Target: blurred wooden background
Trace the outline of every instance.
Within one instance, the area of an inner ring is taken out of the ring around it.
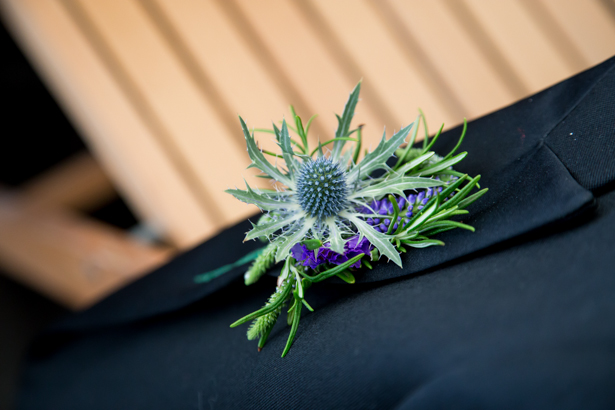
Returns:
[[[0,0],[2,18],[88,145],[94,158],[81,158],[52,174],[0,203],[0,262],[23,281],[73,308],[85,307],[181,250],[195,245],[257,211],[221,192],[228,187],[267,183],[245,170],[249,162],[237,117],[240,113],[250,127],[264,128],[288,115],[289,102],[304,119],[319,113],[311,131],[312,142],[331,138],[348,93],[363,78],[363,92],[354,124],[365,123],[366,145],[374,147],[385,126],[389,133],[412,121],[419,107],[425,111],[432,130],[444,122],[447,128],[498,109],[615,55],[615,0]],[[164,238],[168,246],[149,245],[78,216],[79,204],[117,188],[143,223]],[[267,134],[260,134],[261,147],[273,150],[275,145]],[[21,240],[8,239],[8,232],[19,232]]]

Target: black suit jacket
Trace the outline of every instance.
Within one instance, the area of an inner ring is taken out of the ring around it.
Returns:
[[[488,194],[472,206],[466,222],[476,227],[476,233],[459,230],[440,234],[447,246],[410,251],[403,257],[404,269],[383,261],[373,270],[357,276],[357,284],[322,283],[312,287],[306,297],[316,312],[304,313],[295,342],[287,358],[280,358],[289,330],[279,322],[261,353],[245,337],[246,327],[230,330],[229,323],[260,307],[276,283],[271,276],[248,288],[241,283],[245,265],[205,284],[194,284],[193,276],[234,261],[259,246],[258,242],[241,243],[249,223],[240,223],[84,312],[71,317],[42,334],[33,347],[23,378],[20,405],[22,409],[178,409],[283,408],[300,409],[571,408],[615,408],[615,191],[615,58],[504,109],[471,122],[462,149],[470,153],[457,169],[470,174],[483,174],[481,185],[491,189]],[[445,153],[456,143],[459,128],[443,133],[434,150]]]

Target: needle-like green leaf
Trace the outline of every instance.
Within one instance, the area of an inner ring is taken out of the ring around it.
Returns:
[[[294,175],[297,170],[296,161],[294,157],[294,152],[292,148],[291,141],[287,126],[285,119],[282,124],[282,128],[280,132],[279,145],[282,151],[282,154],[290,175]]]
[[[247,145],[249,155],[252,161],[251,167],[254,166],[278,181],[292,188],[294,185],[290,178],[285,175],[274,165],[267,161],[258,147],[253,137],[250,133],[244,120],[240,117],[239,118]]]
[[[367,187],[352,194],[347,198],[352,199],[360,197],[367,198],[373,198],[392,193],[403,195],[405,190],[443,186],[446,183],[435,179],[419,177],[410,177],[398,176]]]
[[[346,241],[342,237],[340,231],[335,222],[335,217],[331,217],[324,220],[329,230],[330,249],[340,254],[344,253],[344,246]]]
[[[338,127],[335,134],[336,138],[346,137],[349,131],[351,122],[353,118],[356,106],[358,102],[361,85],[360,81],[350,94],[345,106],[341,117],[338,116]],[[334,144],[331,155],[332,160],[338,159],[341,154],[343,148],[346,141],[342,140],[336,140]]]
[[[295,232],[286,238],[286,239],[279,247],[276,256],[276,263],[286,258],[289,254],[292,247],[303,239],[308,231],[313,227],[315,222],[315,218],[306,218],[303,223],[301,227]]]
[[[266,224],[254,226],[252,230],[247,233],[244,241],[254,239],[263,236],[267,237],[271,235],[282,228],[290,226],[294,222],[304,217],[305,215],[302,211],[284,218],[280,218],[279,220]]]
[[[400,145],[403,143],[413,125],[411,124],[401,129],[388,140],[386,140],[386,134],[383,134],[381,141],[374,151],[368,153],[360,163],[348,172],[347,181],[350,183],[354,182],[359,176],[363,177],[367,177],[374,171],[378,169],[386,169],[387,167],[386,162]]]
[[[255,192],[246,182],[247,190],[231,189],[226,190],[225,192],[230,194],[239,200],[246,203],[255,205],[261,209],[265,210],[294,209],[299,209],[299,205],[294,203],[290,203],[287,201],[281,201],[275,198],[270,198],[267,194],[263,195]]]
[[[390,242],[390,237],[377,231],[371,226],[364,221],[349,212],[343,212],[342,216],[350,220],[357,228],[360,234],[368,239],[369,242],[379,250],[381,254],[386,256],[400,267],[402,267],[401,258],[395,248]]]
[[[465,158],[468,152],[463,152],[449,159],[438,162],[426,168],[417,170],[411,174],[416,175],[427,176],[435,174],[452,166],[456,164]]]

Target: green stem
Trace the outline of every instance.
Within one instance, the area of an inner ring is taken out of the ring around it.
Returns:
[[[444,126],[444,124],[442,124],[438,132],[434,136],[431,140],[429,144],[426,146],[424,146],[422,154],[423,154],[429,151],[437,140],[441,134]]]
[[[276,154],[267,150],[263,150],[265,149],[261,150],[264,154],[265,154],[279,158],[283,158],[283,156],[278,154]]]
[[[423,141],[423,148],[426,148],[429,141],[429,135],[427,123],[426,118],[422,110],[419,107],[419,112],[420,116],[423,121],[424,126],[425,130],[425,137]]]
[[[443,159],[444,160],[448,159],[449,158],[454,154],[461,144],[465,136],[467,129],[467,122],[466,118],[464,118],[463,125],[463,127],[461,135],[456,145]]]
[[[240,325],[263,315],[273,311],[279,307],[286,300],[292,289],[290,283],[286,283],[288,284],[284,286],[282,295],[273,303],[262,308],[238,320],[229,326],[232,328],[236,327]]]
[[[300,303],[295,303],[295,308],[294,313],[293,320],[290,333],[288,338],[287,343],[281,357],[285,357],[289,350],[294,340],[298,327],[300,319],[302,305],[304,304]]]
[[[345,137],[339,137],[327,141],[324,143],[320,143],[319,141],[319,147],[315,149],[311,152],[310,157],[314,155],[321,147],[323,147],[328,144],[333,143],[333,142],[342,140],[347,141],[359,141],[356,139]]]
[[[397,202],[397,201],[393,195],[388,195],[388,199],[392,204],[394,208],[394,211],[392,219],[390,223],[387,231],[387,235],[391,235],[393,231],[394,224],[395,224],[399,215],[399,208]],[[399,230],[401,224],[398,224],[398,229],[396,230]]]
[[[314,283],[319,282],[335,275],[341,272],[355,263],[364,256],[363,252],[342,264],[335,267],[327,270],[313,277],[310,277],[309,280]]]
[[[353,156],[353,160],[354,164],[358,164],[358,157],[359,157],[362,144],[362,129],[363,125],[359,125],[358,130],[357,128],[357,133],[358,139],[357,137],[357,142]]]

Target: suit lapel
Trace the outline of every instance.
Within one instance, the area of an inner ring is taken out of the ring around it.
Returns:
[[[589,207],[593,201],[592,193],[579,184],[545,141],[551,134],[615,64],[612,59],[573,78],[497,112],[471,122],[461,150],[470,152],[468,156],[456,169],[471,175],[482,174],[481,186],[491,189],[484,197],[469,208],[470,214],[463,221],[476,227],[476,233],[459,230],[446,232],[437,237],[445,242],[447,246],[410,250],[403,258],[404,269],[382,260],[373,270],[357,275],[358,282],[374,282],[416,274],[545,226],[562,220]],[[130,322],[177,310],[202,299],[242,277],[245,266],[237,267],[205,284],[194,283],[194,276],[233,262],[263,245],[257,242],[242,243],[244,234],[250,227],[249,222],[242,222],[196,248],[181,255],[168,264],[112,295],[87,311],[72,316],[55,327],[52,331],[72,331]],[[443,134],[433,149],[437,152],[447,153],[457,141],[461,129],[457,128]]]

